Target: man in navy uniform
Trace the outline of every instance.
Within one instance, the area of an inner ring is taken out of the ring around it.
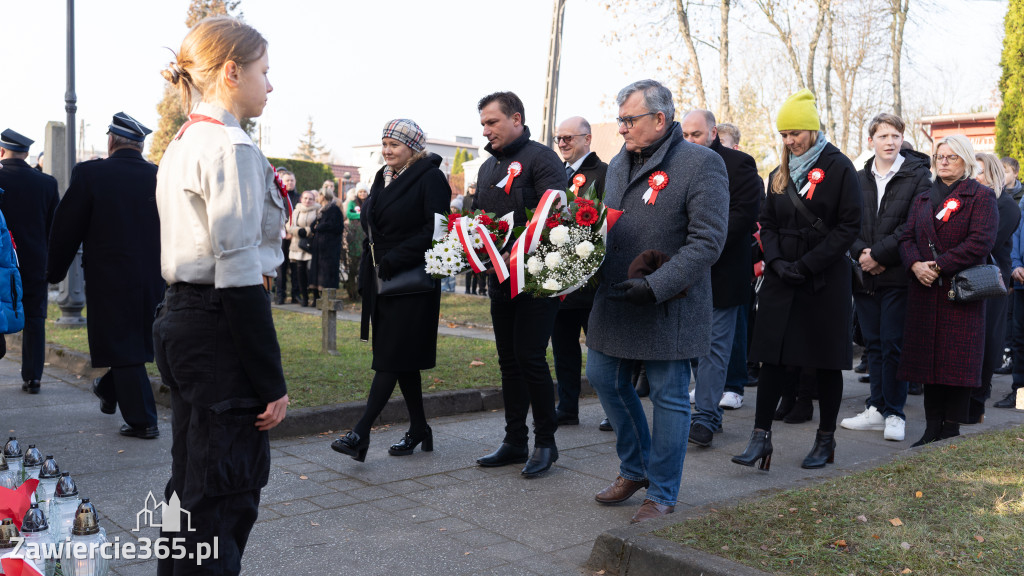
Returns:
[[[45,277],[48,241],[52,219],[59,199],[56,181],[53,177],[33,169],[26,161],[30,147],[34,141],[9,128],[0,133],[0,188],[6,192],[0,197],[0,206],[17,247],[23,286],[23,303],[25,315],[22,350],[22,390],[32,394],[39,393],[45,355],[45,321],[47,313],[47,285]]]
[[[48,281],[52,283],[62,281],[72,263],[79,245],[83,244],[83,267],[85,272],[89,344],[93,367],[111,367],[105,376],[94,381],[93,392],[99,397],[101,412],[113,414],[119,404],[125,424],[119,432],[126,436],[148,439],[159,436],[154,398],[144,363],[153,361],[152,325],[157,304],[162,300],[165,284],[161,276],[159,219],[155,201],[157,167],[142,157],[145,136],[152,131],[122,112],[115,115],[108,129],[108,158],[79,163],[72,173],[69,188],[57,207],[49,249]]]

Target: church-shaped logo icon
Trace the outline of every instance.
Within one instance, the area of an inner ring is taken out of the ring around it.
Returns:
[[[172,492],[170,499],[166,502],[157,502],[151,490],[146,498],[144,508],[136,514],[136,527],[131,531],[136,532],[147,526],[161,528],[163,532],[171,533],[185,531],[195,531],[191,524],[191,515],[189,511],[182,509],[176,492]],[[185,519],[185,527],[182,526],[182,515]]]

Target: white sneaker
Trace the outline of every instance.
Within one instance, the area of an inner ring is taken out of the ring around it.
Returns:
[[[842,419],[840,426],[844,428],[854,430],[882,430],[886,428],[886,422],[881,413],[873,406],[870,406],[865,410],[854,417]]]
[[[885,418],[884,433],[884,439],[892,441],[903,441],[905,437],[905,420],[895,415],[891,415]]]
[[[719,406],[722,408],[732,410],[742,408],[743,396],[732,391],[728,391],[723,394]]]
[[[690,404],[696,404],[696,402],[695,389],[689,392],[689,398]]]

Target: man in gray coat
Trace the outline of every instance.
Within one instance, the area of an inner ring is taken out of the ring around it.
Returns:
[[[717,261],[726,239],[729,201],[727,172],[721,157],[710,149],[686,141],[675,117],[671,92],[655,80],[639,80],[618,93],[619,117],[617,121],[625,146],[610,162],[607,174],[605,200],[607,207],[624,211],[607,235],[607,251],[589,325],[587,374],[617,435],[617,452],[621,461],[618,479],[594,498],[604,504],[623,502],[641,488],[647,488],[646,499],[631,520],[635,523],[673,512],[680,485],[690,423],[688,392],[691,359],[709,353],[712,318],[711,266]],[[656,425],[651,432],[641,403],[630,382],[633,364],[640,359],[646,364]]]

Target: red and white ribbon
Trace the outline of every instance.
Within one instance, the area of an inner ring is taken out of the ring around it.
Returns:
[[[943,208],[936,214],[936,218],[944,222],[947,222],[952,214],[960,208],[960,203],[958,199],[954,198],[950,198],[944,202]]]
[[[497,187],[503,187],[506,194],[510,193],[511,188],[514,178],[522,173],[522,166],[520,162],[514,161],[508,166],[508,170],[506,176],[502,180],[497,183]]]
[[[457,222],[454,229],[465,253],[468,263],[475,273],[480,273],[486,271],[486,264],[482,261],[473,245],[472,238],[474,234],[480,239],[495,269],[499,282],[504,282],[509,276],[508,270],[486,227],[477,222],[471,233],[470,224],[474,221],[464,215]]]
[[[649,187],[642,197],[644,202],[647,204],[654,205],[659,191],[663,189],[667,186],[669,179],[667,174],[661,170],[650,174],[648,181]]]
[[[511,259],[511,295],[514,299],[525,287],[525,267],[526,255],[535,251],[540,242],[544,225],[556,203],[564,207],[566,203],[566,195],[564,191],[556,190],[547,190],[542,197],[532,218],[526,229],[513,245]]]
[[[574,194],[578,194],[583,188],[586,182],[586,176],[581,173],[577,173],[572,180],[572,186],[569,190]]]

